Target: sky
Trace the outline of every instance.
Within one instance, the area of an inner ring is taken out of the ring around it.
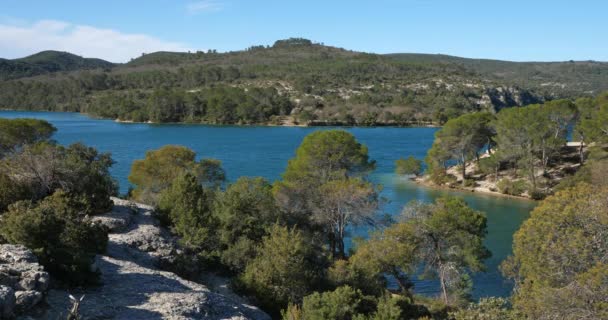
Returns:
[[[485,58],[518,61],[608,60],[608,0],[507,0],[378,0],[374,1],[310,0],[305,1],[291,0],[106,0],[102,1],[86,0],[73,1],[61,0],[0,0],[0,58],[18,58],[44,50],[66,51],[87,57],[96,57],[115,62],[125,62],[144,53],[159,51],[190,51],[214,49],[221,52],[245,49],[253,45],[272,45],[276,40],[294,37],[302,37],[329,45],[359,51],[378,53],[439,53],[474,58]]]

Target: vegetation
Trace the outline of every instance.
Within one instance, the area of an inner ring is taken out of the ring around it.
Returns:
[[[189,173],[196,178],[199,183],[212,187],[218,187],[225,179],[225,173],[221,167],[221,162],[213,159],[203,159],[197,162],[195,159],[196,155],[193,151],[185,147],[181,146],[168,145],[156,150],[147,152],[144,160],[134,160],[128,180],[136,186],[132,193],[132,197],[137,200],[145,203],[156,204],[159,196],[161,192],[169,187],[175,178],[184,173]]]
[[[31,249],[45,268],[53,277],[71,285],[78,285],[93,284],[97,282],[99,273],[91,268],[96,254],[105,252],[107,240],[107,231],[103,227],[93,224],[71,203],[72,199],[65,193],[59,191],[36,204],[30,201],[22,201],[12,204],[7,212],[2,215],[2,223],[0,227],[0,236],[7,242],[23,245]]]
[[[255,46],[242,51],[219,53],[215,51],[186,53],[160,52],[145,54],[126,64],[117,65],[96,59],[86,59],[66,53],[47,51],[22,59],[0,61],[0,108],[86,112],[91,115],[131,121],[262,124],[278,124],[298,122],[303,124],[384,125],[417,125],[440,124],[465,113],[484,111],[495,112],[505,107],[526,105],[550,100],[594,95],[606,89],[607,64],[596,62],[520,63],[426,55],[383,55],[355,52],[315,43],[305,39],[287,39],[278,41],[271,47]]]
[[[99,273],[91,268],[96,254],[105,252],[107,240],[107,233],[106,229],[92,222],[89,215],[108,211],[112,205],[110,197],[116,193],[117,186],[108,171],[113,162],[109,154],[100,154],[94,149],[77,143],[66,147],[58,145],[49,140],[55,128],[45,121],[28,119],[18,119],[12,120],[0,119],[0,126],[2,150],[0,154],[0,242],[5,242],[23,245],[31,249],[41,263],[53,278],[68,286],[79,286],[97,283]]]
[[[581,184],[576,187],[559,192],[543,201],[532,213],[530,219],[526,221],[515,235],[513,247],[513,257],[504,264],[505,272],[516,280],[518,286],[513,298],[514,308],[530,318],[539,319],[579,319],[583,318],[596,319],[605,318],[608,314],[608,307],[605,302],[608,291],[606,284],[608,278],[606,260],[608,245],[605,235],[608,229],[608,214],[606,196],[608,189],[591,186],[587,184]]]
[[[227,188],[225,192],[217,196],[214,208],[214,214],[217,218],[221,226],[219,230],[220,242],[222,246],[221,261],[235,272],[242,272],[247,264],[256,256],[256,246],[268,235],[268,231],[275,223],[284,224],[284,217],[275,202],[272,192],[272,185],[262,178],[252,178],[242,177]]]
[[[291,228],[276,225],[271,228],[268,236],[264,238],[258,250],[259,254],[248,264],[240,279],[247,291],[254,295],[261,306],[276,315],[290,303],[300,303],[303,297],[310,293],[319,286],[322,274],[318,260],[318,254],[304,237],[301,231]]]
[[[419,176],[422,172],[422,161],[417,159],[412,156],[407,157],[409,158],[403,159],[399,159],[395,161],[396,170],[395,168],[396,174],[405,175],[412,175]]]
[[[330,252],[337,257],[344,257],[346,253],[344,243],[347,226],[351,225],[371,222],[378,204],[376,187],[365,180],[366,174],[375,167],[375,163],[369,160],[367,147],[358,143],[352,134],[341,130],[331,130],[329,131],[317,131],[307,136],[297,150],[295,158],[290,160],[280,182],[274,186],[275,195],[283,209],[287,211],[297,221],[316,229],[329,245]]]

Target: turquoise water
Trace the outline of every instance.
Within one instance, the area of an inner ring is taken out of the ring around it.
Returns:
[[[105,152],[111,152],[116,163],[110,171],[120,183],[122,193],[128,188],[127,177],[133,160],[143,158],[147,150],[155,149],[167,144],[177,144],[186,146],[196,151],[198,156],[216,158],[222,161],[229,180],[233,181],[242,176],[261,176],[273,181],[278,179],[304,136],[316,130],[326,130],[330,128],[208,126],[198,125],[175,125],[125,124],[107,120],[92,119],[76,113],[28,112],[0,111],[0,117],[9,118],[26,117],[44,119],[54,124],[59,129],[53,138],[63,144],[82,142]],[[388,200],[381,210],[395,216],[407,202],[415,199],[429,202],[440,196],[449,194],[463,197],[469,205],[486,213],[488,217],[488,233],[486,244],[494,256],[486,261],[487,271],[473,276],[475,297],[509,295],[512,287],[500,274],[497,268],[500,263],[511,251],[512,235],[528,216],[535,202],[470,193],[438,190],[422,187],[393,174],[394,162],[397,158],[412,155],[422,160],[433,141],[435,128],[402,128],[381,127],[377,128],[346,128],[361,142],[368,146],[371,159],[377,160],[377,169],[372,176],[372,180],[383,185],[382,196]],[[432,294],[437,292],[436,281],[416,281],[416,292]],[[361,227],[353,230],[354,235],[365,236],[369,230]]]

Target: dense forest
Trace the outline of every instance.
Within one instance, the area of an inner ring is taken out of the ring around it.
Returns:
[[[243,124],[281,124],[406,125],[439,124],[465,113],[480,111],[495,112],[505,107],[526,105],[561,98],[571,99],[585,95],[592,96],[607,89],[608,64],[596,62],[522,63],[458,58],[449,56],[405,54],[384,55],[356,52],[315,43],[305,39],[278,40],[273,46],[254,46],[242,51],[221,53],[211,50],[207,52],[158,52],[145,54],[125,64],[114,64],[97,59],[87,59],[66,53],[47,51],[22,59],[0,60],[0,108],[31,110],[78,111],[96,116],[131,121]]]

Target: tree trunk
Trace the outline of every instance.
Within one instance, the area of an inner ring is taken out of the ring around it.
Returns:
[[[440,271],[439,275],[442,293],[442,296],[445,304],[448,305],[447,284],[446,286],[445,280],[445,276],[444,273],[443,268],[440,267]]]
[[[581,167],[584,163],[584,141],[585,140],[581,139],[579,149],[579,160]]]
[[[464,187],[466,180],[466,162],[464,157],[463,155],[462,162],[462,184]]]

